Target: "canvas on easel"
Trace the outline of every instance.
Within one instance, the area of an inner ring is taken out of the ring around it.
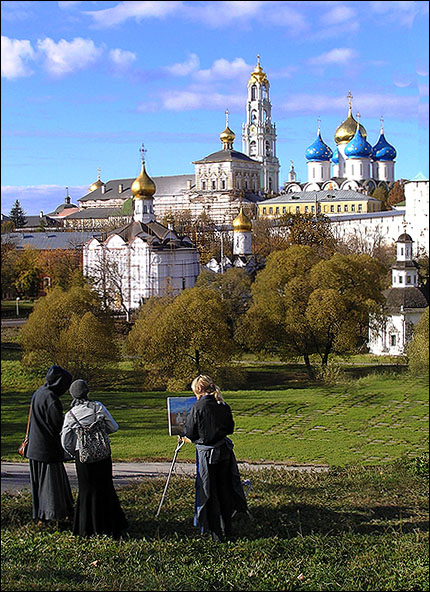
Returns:
[[[168,419],[169,435],[174,436],[172,435],[184,436],[184,428],[186,417],[194,404],[198,399],[194,396],[190,397],[168,397],[167,399]]]

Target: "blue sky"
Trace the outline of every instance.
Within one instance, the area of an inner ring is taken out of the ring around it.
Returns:
[[[85,193],[101,168],[101,180],[138,176],[140,169],[140,145],[145,143],[148,174],[153,176],[194,173],[192,162],[220,149],[219,133],[225,128],[225,108],[230,110],[229,126],[236,132],[235,149],[242,150],[241,131],[245,116],[247,81],[260,53],[262,66],[269,77],[273,119],[278,129],[277,153],[281,164],[280,181],[287,179],[291,159],[301,180],[306,180],[305,149],[314,141],[320,116],[323,140],[334,149],[334,131],[347,115],[347,92],[352,90],[354,116],[358,110],[372,145],[378,140],[381,115],[387,140],[397,148],[396,178],[412,178],[421,170],[428,178],[428,2],[393,2],[175,1],[163,2],[51,2],[2,2],[2,212],[7,214],[16,198],[20,200],[27,214],[48,213],[64,200],[67,185],[74,202]]]

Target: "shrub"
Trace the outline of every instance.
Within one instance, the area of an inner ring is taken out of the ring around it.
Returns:
[[[117,348],[114,336],[114,326],[112,320],[104,311],[98,295],[87,285],[73,287],[66,291],[56,288],[49,292],[47,296],[39,300],[22,330],[21,339],[24,353],[22,362],[29,367],[45,366],[57,363],[68,370],[76,377],[89,379],[107,363],[117,360]]]

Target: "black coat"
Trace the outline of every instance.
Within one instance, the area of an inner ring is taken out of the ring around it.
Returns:
[[[195,403],[187,416],[185,426],[185,434],[193,443],[211,446],[218,442],[234,431],[234,422],[231,410],[228,404],[219,404],[213,395],[207,395],[202,397]]]
[[[36,390],[31,399],[31,414],[29,434],[29,441],[26,453],[27,458],[48,463],[63,461],[65,457],[60,438],[63,421],[63,408],[59,398],[70,386],[72,382],[72,376],[65,370],[58,366],[52,366],[47,373],[45,385]]]

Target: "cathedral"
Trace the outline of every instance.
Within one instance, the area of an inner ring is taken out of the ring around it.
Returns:
[[[350,190],[370,194],[379,186],[389,189],[395,181],[395,166],[396,150],[385,138],[382,116],[380,135],[374,147],[368,142],[366,129],[360,122],[360,117],[357,113],[357,121],[352,114],[352,96],[350,91],[347,96],[349,105],[347,117],[338,127],[334,136],[336,147],[333,151],[323,140],[319,120],[316,138],[306,151],[305,156],[307,162],[308,178],[306,183],[298,183],[296,174],[292,161],[287,184],[283,188],[282,193],[291,193],[327,190]]]

